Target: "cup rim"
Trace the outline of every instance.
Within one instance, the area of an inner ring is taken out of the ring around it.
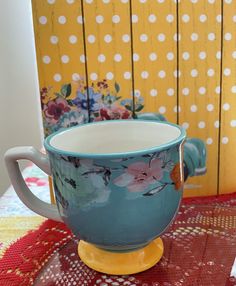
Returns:
[[[65,156],[77,157],[81,158],[94,159],[112,159],[121,158],[134,157],[138,156],[152,153],[159,152],[179,144],[180,142],[185,140],[186,136],[186,132],[184,128],[176,124],[164,121],[151,120],[139,119],[133,119],[139,122],[151,122],[175,127],[180,130],[180,135],[175,139],[167,143],[160,144],[159,146],[152,147],[147,149],[118,153],[82,153],[62,150],[58,148],[53,147],[50,143],[51,139],[59,134],[67,132],[72,129],[84,127],[85,125],[89,125],[94,124],[92,125],[103,124],[109,124],[111,121],[105,120],[107,121],[92,122],[86,123],[63,129],[61,129],[53,133],[44,139],[44,146],[47,151]],[[114,122],[119,122],[130,121],[130,119],[123,119],[119,120],[111,120]]]

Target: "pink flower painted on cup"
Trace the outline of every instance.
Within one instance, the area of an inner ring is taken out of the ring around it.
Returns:
[[[137,162],[130,164],[124,173],[118,177],[113,181],[114,184],[120,187],[127,187],[128,191],[133,192],[140,192],[145,190],[149,185],[154,183],[158,180],[160,180],[163,176],[163,167],[162,169],[163,164],[162,160],[161,160],[157,158],[153,160],[152,160],[149,166],[149,163],[141,162]]]
[[[53,100],[49,101],[47,105],[45,106],[44,111],[46,118],[48,121],[56,123],[62,115],[66,112],[70,111],[70,108],[66,100],[61,97],[59,97],[55,100]]]

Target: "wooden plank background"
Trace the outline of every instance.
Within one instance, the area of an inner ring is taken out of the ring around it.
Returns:
[[[181,124],[187,130],[188,136],[201,138],[207,145],[208,158],[207,163],[208,172],[204,176],[188,180],[184,196],[209,195],[233,192],[236,186],[234,161],[236,156],[235,148],[236,144],[236,119],[234,109],[236,105],[236,40],[236,1],[191,0],[193,1],[135,0],[32,0],[32,6],[40,89],[47,88],[47,96],[42,92],[42,113],[46,127],[45,117],[48,101],[57,99],[55,93],[60,93],[61,87],[71,85],[71,91],[67,99],[72,101],[84,95],[83,113],[85,116],[84,121],[101,120],[101,109],[112,110],[111,118],[128,115],[124,112],[129,111],[131,116],[138,112],[158,112],[164,115],[169,121]],[[45,128],[45,135],[49,134],[53,130]],[[99,106],[93,100],[99,97]]]

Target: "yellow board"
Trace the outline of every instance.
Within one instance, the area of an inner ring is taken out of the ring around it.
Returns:
[[[223,24],[224,27],[223,32],[223,48],[222,71],[222,87],[221,110],[221,115],[220,119],[221,123],[220,142],[220,166],[219,189],[220,193],[226,193],[235,192],[236,188],[236,170],[235,166],[236,158],[236,91],[236,1],[224,1],[224,5],[223,9],[224,13]]]
[[[217,18],[221,13],[221,1],[215,1],[213,5],[210,1],[181,1],[179,5],[179,27],[181,38],[179,42],[179,66],[181,74],[179,84],[180,123],[187,129],[187,133],[189,137],[196,137],[202,139],[207,145],[208,158],[207,163],[207,175],[190,179],[189,178],[187,188],[185,191],[185,196],[200,195],[213,195],[217,193],[218,159],[219,113],[220,61],[219,53],[221,49],[221,25]]]
[[[236,86],[236,70],[235,66],[236,52],[235,36],[236,28],[236,1],[188,0],[184,1],[144,0],[32,0],[36,48],[41,96],[43,122],[46,136],[61,126],[66,127],[74,121],[81,123],[107,119],[130,118],[138,112],[159,112],[172,122],[177,122],[187,129],[188,136],[201,138],[206,144],[208,155],[207,165],[208,171],[206,175],[188,180],[185,191],[185,196],[207,195],[234,192],[236,185],[234,178],[235,169],[233,163],[236,153],[234,148],[236,139],[236,118],[234,114]],[[60,104],[59,115],[52,112]],[[65,97],[57,101],[58,96]],[[71,112],[68,117],[67,110]]]
[[[167,116],[168,120],[175,123],[177,122],[177,112],[176,105],[177,101],[176,86],[177,48],[176,50],[176,3],[173,1],[150,1],[132,1],[132,20],[133,42],[134,79],[134,85],[136,92],[145,98],[144,103],[144,112],[157,112]]]

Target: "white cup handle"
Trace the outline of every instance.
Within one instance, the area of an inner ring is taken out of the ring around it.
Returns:
[[[61,216],[60,218],[59,212],[56,206],[45,202],[36,197],[31,191],[26,184],[24,180],[19,167],[18,160],[22,159],[26,159],[31,161],[50,176],[51,172],[49,161],[47,155],[40,152],[33,147],[29,146],[24,147],[16,147],[8,150],[5,154],[5,161],[9,176],[12,184],[18,196],[24,204],[34,212],[50,219],[58,221],[62,221]]]

